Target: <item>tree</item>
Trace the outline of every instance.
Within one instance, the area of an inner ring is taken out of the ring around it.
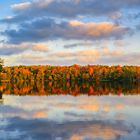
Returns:
[[[3,61],[0,57],[0,72],[2,72],[3,62]]]
[[[0,57],[0,83],[1,81],[1,74],[3,66],[3,61]]]
[[[71,81],[69,82],[76,81],[80,82],[91,81],[98,81],[96,82],[103,81],[115,81],[122,82],[126,81],[137,82],[140,80],[140,67],[138,66],[107,66],[95,65],[81,66],[77,65],[71,66],[48,66],[50,65],[44,66],[21,66],[3,67],[2,69],[3,63],[2,59],[0,59],[0,67],[1,77],[3,80],[20,81],[54,81],[61,81],[66,82]]]

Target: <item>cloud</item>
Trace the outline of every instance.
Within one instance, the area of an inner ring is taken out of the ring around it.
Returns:
[[[20,3],[11,5],[11,7],[13,10],[17,10],[17,11],[26,9],[30,7],[31,3],[32,2],[23,2],[25,3]]]
[[[64,39],[64,40],[68,39],[75,40],[93,40],[112,39],[120,39],[126,35],[127,34],[131,33],[131,29],[127,27],[119,25],[114,24],[110,22],[99,22],[101,23],[91,22],[87,23],[76,21],[65,22],[57,23],[52,19],[41,18],[41,19],[34,21],[30,23],[21,23],[18,30],[10,29],[5,30],[2,34],[8,38],[9,43],[14,43],[33,42],[39,42],[49,40]]]
[[[108,0],[104,1],[100,0],[37,0],[37,1],[21,3],[16,4],[12,5],[11,6],[15,14],[15,16],[11,19],[3,20],[6,22],[21,22],[25,20],[28,20],[33,19],[37,17],[41,17],[45,16],[50,17],[55,17],[70,18],[74,18],[80,16],[86,16],[88,15],[96,17],[97,16],[108,16],[118,13],[123,9],[131,9],[135,8],[139,9],[140,5],[140,1],[138,0],[118,0],[114,2],[114,0]],[[114,18],[118,17],[118,15],[117,16],[113,16]]]
[[[56,60],[57,60],[58,63],[60,63],[62,59],[65,59],[65,61],[71,61],[73,63],[82,63],[80,62],[85,63],[92,63],[96,61],[100,56],[100,54],[98,50],[92,49],[86,49],[88,50],[83,50],[74,52],[62,51],[55,53],[48,54],[48,56],[52,56],[50,57]]]
[[[100,56],[100,53],[98,51],[94,50],[88,50],[86,51],[79,51],[77,55],[77,59],[81,64],[81,62],[86,63],[92,63],[96,61]]]
[[[48,47],[44,44],[35,44],[34,46],[33,44],[32,50],[35,51],[45,52],[48,51]]]
[[[90,47],[94,45],[94,43],[92,42],[83,42],[85,43],[80,42],[82,43],[78,43],[68,44],[64,45],[64,48],[68,49],[69,48],[82,47]]]
[[[48,114],[46,110],[40,110],[32,112],[32,117],[35,118],[47,118]]]
[[[122,13],[120,12],[113,12],[115,13],[111,13],[109,16],[111,19],[116,20],[122,18]]]
[[[114,43],[114,45],[119,47],[123,47],[129,44],[123,40],[115,40]]]
[[[140,30],[140,24],[137,24],[136,26],[136,30]]]
[[[100,64],[115,65],[120,65],[118,64],[123,65],[140,65],[139,58],[140,60],[140,53],[138,52],[133,52],[131,53],[125,53],[121,55],[109,57],[103,57],[97,60],[96,63]]]
[[[28,64],[29,65],[47,65],[45,64],[49,65],[47,64],[56,65],[72,65],[74,62],[70,60],[64,60],[66,59],[61,60],[63,59],[60,60],[51,56],[52,55],[48,56],[42,55],[35,53],[36,54],[32,53],[25,53],[27,54],[23,54],[19,57],[17,58],[15,63],[26,65]]]
[[[116,57],[121,56],[125,53],[123,51],[119,49],[111,50],[107,47],[105,47],[102,49],[102,53],[101,51],[103,58],[104,56],[109,57]]]
[[[40,44],[41,43],[34,44],[36,43],[22,43],[17,45],[15,44],[4,44],[2,45],[1,43],[0,50],[0,55],[9,55],[20,54],[28,50],[28,51],[30,50],[40,52],[48,52],[49,50],[47,45],[42,43]]]
[[[107,48],[99,49],[101,48],[97,49],[88,49],[80,50],[75,52],[71,51],[62,51],[55,53],[47,54],[49,55],[53,58],[57,59],[58,60],[63,59],[67,60],[70,59],[68,60],[72,59],[70,60],[74,59],[75,61],[75,63],[81,64],[85,63],[83,64],[95,63],[99,61],[101,59],[107,58],[110,59],[111,57],[111,61],[115,56],[115,58],[118,57],[116,58],[123,56],[124,54],[124,52],[118,49],[112,50],[110,50],[110,49],[106,47]]]
[[[91,49],[77,50],[78,51],[69,50],[53,52],[49,52],[46,54],[45,55],[32,53],[32,54],[29,53],[23,54],[19,57],[15,63],[22,64],[41,64],[60,65],[72,65],[76,63],[79,64],[83,65],[88,64],[96,64],[111,65],[115,64],[116,65],[140,65],[139,58],[140,60],[140,54],[137,52],[128,53],[122,50],[119,49],[121,48],[110,50],[112,49],[106,48],[100,49],[93,49],[89,48]]]
[[[6,44],[8,45],[5,44],[1,46],[0,49],[0,55],[8,55],[19,54],[23,52],[29,48],[25,45],[21,45],[20,48],[18,45],[14,45]]]

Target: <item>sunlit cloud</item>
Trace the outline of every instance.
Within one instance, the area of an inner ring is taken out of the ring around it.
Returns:
[[[20,3],[11,5],[11,8],[14,10],[24,10],[30,7],[31,3],[32,2],[23,2],[25,3]]]
[[[42,43],[43,44],[35,43],[22,43],[17,45],[15,44],[2,44],[0,47],[0,55],[8,55],[21,54],[26,51],[27,51],[31,50],[37,52],[35,51],[40,52],[48,52],[49,50],[47,45]]]
[[[102,22],[98,23],[94,22],[85,23],[77,21],[74,21],[57,23],[52,19],[44,18],[45,19],[41,19],[31,22],[32,23],[27,23],[21,24],[19,29],[17,30],[12,29],[6,30],[3,33],[3,35],[7,37],[9,43],[15,43],[32,42],[39,42],[49,40],[53,40],[62,39],[67,40],[65,39],[74,40],[94,40],[113,39],[119,39],[123,38],[126,34],[130,34],[131,33],[131,29],[127,27],[119,25],[109,22]]]
[[[48,46],[44,44],[37,44],[33,45],[33,46],[32,50],[35,51],[45,52],[48,51]]]
[[[17,2],[7,5],[7,13],[0,17],[0,41],[0,55],[5,59],[6,65],[18,65],[25,64],[30,65],[35,63],[34,59],[36,60],[36,64],[64,65],[71,65],[77,63],[82,65],[89,64],[103,64],[112,65],[116,64],[139,65],[139,50],[138,46],[139,42],[138,38],[139,34],[140,4],[139,0],[127,0],[123,1],[119,0],[115,3],[114,0],[100,1],[102,0],[62,0],[35,0],[31,1]],[[47,43],[50,42],[51,46]],[[51,54],[53,56],[50,58]]]

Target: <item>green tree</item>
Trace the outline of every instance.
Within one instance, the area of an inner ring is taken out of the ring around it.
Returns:
[[[0,57],[0,72],[2,72],[3,62],[3,61]]]

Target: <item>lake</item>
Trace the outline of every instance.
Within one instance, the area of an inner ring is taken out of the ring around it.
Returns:
[[[81,84],[73,83],[68,83],[64,84],[60,83],[27,83],[18,83],[14,84],[10,83],[1,83],[0,104],[0,140],[140,140],[140,86],[135,84],[100,83],[97,84],[93,83],[85,83]]]

